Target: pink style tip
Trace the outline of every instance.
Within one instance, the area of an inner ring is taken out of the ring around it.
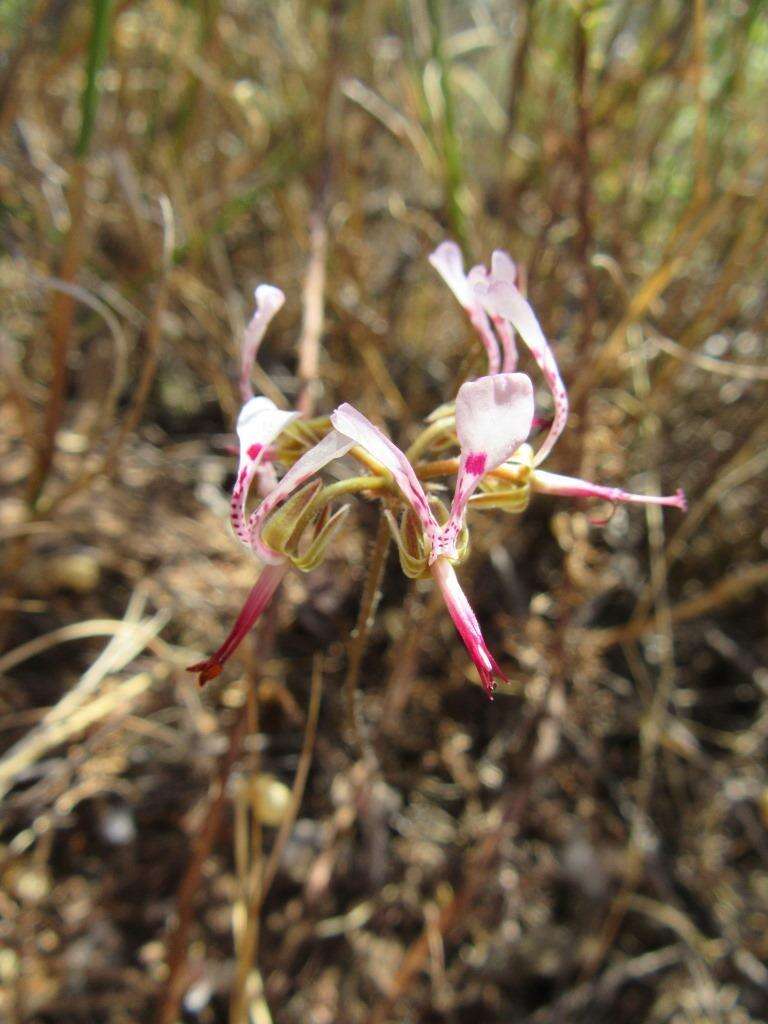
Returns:
[[[287,571],[288,566],[286,562],[276,565],[269,565],[264,567],[256,583],[250,592],[232,628],[223,643],[213,655],[207,659],[187,667],[187,671],[197,674],[199,686],[204,685],[221,674],[225,664],[235,651],[269,604]]]

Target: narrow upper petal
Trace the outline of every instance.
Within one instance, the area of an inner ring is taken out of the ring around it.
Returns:
[[[285,302],[285,295],[279,288],[264,283],[255,289],[256,310],[245,331],[242,348],[240,388],[243,401],[246,402],[254,395],[250,380],[252,370],[259,348],[269,324]]]
[[[423,488],[405,454],[380,430],[361,413],[348,403],[344,403],[335,410],[331,417],[334,428],[357,445],[361,446],[391,473],[400,489],[416,513],[429,537],[433,537],[438,525],[429,507],[428,500]]]
[[[464,271],[463,257],[459,245],[449,240],[440,244],[437,248],[428,258],[430,263],[437,271],[454,294],[459,303],[466,308],[470,308],[477,303],[468,279]]]
[[[491,276],[494,280],[504,282],[510,285],[516,285],[517,276],[517,272],[515,264],[509,254],[502,250],[494,250],[491,259]]]
[[[258,557],[266,563],[276,564],[283,560],[283,556],[274,551],[262,542],[260,534],[262,525],[271,513],[297,489],[310,478],[332,461],[345,455],[355,443],[332,429],[320,442],[302,456],[288,471],[250,517],[249,524],[252,548]]]
[[[476,278],[474,284],[474,291],[484,308],[492,317],[501,316],[510,322],[528,347],[545,377],[553,396],[555,411],[550,430],[535,459],[537,466],[545,459],[566,425],[568,414],[568,397],[555,358],[532,308],[510,278],[514,268],[510,271],[511,260],[506,254],[498,251],[493,254],[492,263],[494,270],[486,281]]]
[[[474,291],[470,278],[465,272],[461,250],[455,242],[449,240],[442,243],[429,257],[429,261],[438,272],[467,313],[487,353],[489,373],[497,373],[501,364],[499,345],[485,311]],[[485,268],[476,267],[469,274],[486,273]]]

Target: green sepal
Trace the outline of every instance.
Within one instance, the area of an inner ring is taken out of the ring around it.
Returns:
[[[508,488],[497,490],[490,490],[480,494],[476,494],[471,497],[469,503],[470,507],[476,509],[496,509],[515,514],[519,514],[525,511],[530,501],[530,483],[525,483]]]
[[[287,553],[286,549],[303,531],[315,510],[314,501],[323,487],[322,481],[316,479],[303,487],[288,499],[281,508],[271,515],[261,530],[261,538],[273,550],[282,553]]]
[[[403,513],[399,526],[390,510],[384,513],[392,535],[397,547],[401,568],[404,574],[409,578],[414,579],[423,578],[429,575],[428,564],[428,557],[424,549],[424,545],[417,529],[414,529],[413,521],[415,517],[410,509]]]
[[[328,545],[338,532],[347,516],[351,507],[350,505],[345,505],[327,518],[308,547],[306,551],[301,554],[288,552],[288,556],[295,567],[304,572],[310,571],[317,567],[324,558]],[[322,513],[318,523],[325,517]]]
[[[430,424],[442,419],[451,419],[455,417],[455,400],[441,405],[431,412],[426,418],[425,422],[430,423]]]
[[[329,417],[317,417],[309,420],[297,419],[291,422],[280,434],[275,443],[277,460],[289,466],[295,462],[307,451],[318,443],[331,430],[331,423]]]

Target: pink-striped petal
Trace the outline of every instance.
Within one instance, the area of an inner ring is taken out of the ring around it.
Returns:
[[[489,700],[493,698],[496,678],[506,683],[508,680],[489,651],[476,617],[459,583],[452,565],[446,558],[439,558],[431,566],[432,575],[439,587],[454,624],[466,647],[477,669]]]
[[[361,413],[348,403],[344,403],[331,414],[331,421],[335,429],[355,444],[363,448],[390,472],[398,486],[418,517],[431,543],[439,531],[439,527],[430,509],[427,497],[422,486],[405,454],[380,430],[376,427]]]
[[[262,502],[251,516],[249,522],[250,544],[257,557],[267,564],[279,564],[284,557],[270,548],[260,539],[261,528],[272,512],[298,488],[332,461],[342,457],[352,448],[355,443],[332,429],[320,442],[302,456],[286,473],[276,486]]]
[[[552,495],[579,498],[598,498],[616,503],[637,503],[675,507],[683,511],[687,511],[687,504],[683,490],[679,489],[674,495],[664,496],[642,495],[629,492],[619,488],[603,486],[576,478],[547,472],[536,469],[532,475],[531,480],[533,489],[541,493]]]
[[[251,382],[251,373],[259,348],[269,324],[285,303],[285,295],[279,288],[264,283],[255,289],[256,310],[245,331],[242,348],[240,387],[242,399],[245,403],[254,396]]]

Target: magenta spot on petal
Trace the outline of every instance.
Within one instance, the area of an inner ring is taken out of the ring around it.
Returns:
[[[259,444],[253,444],[247,449],[247,453],[248,457],[252,460],[256,460],[262,450],[263,446]]]
[[[467,457],[465,465],[468,473],[475,476],[482,476],[485,469],[487,458],[485,453],[480,452],[476,453],[470,453]]]

